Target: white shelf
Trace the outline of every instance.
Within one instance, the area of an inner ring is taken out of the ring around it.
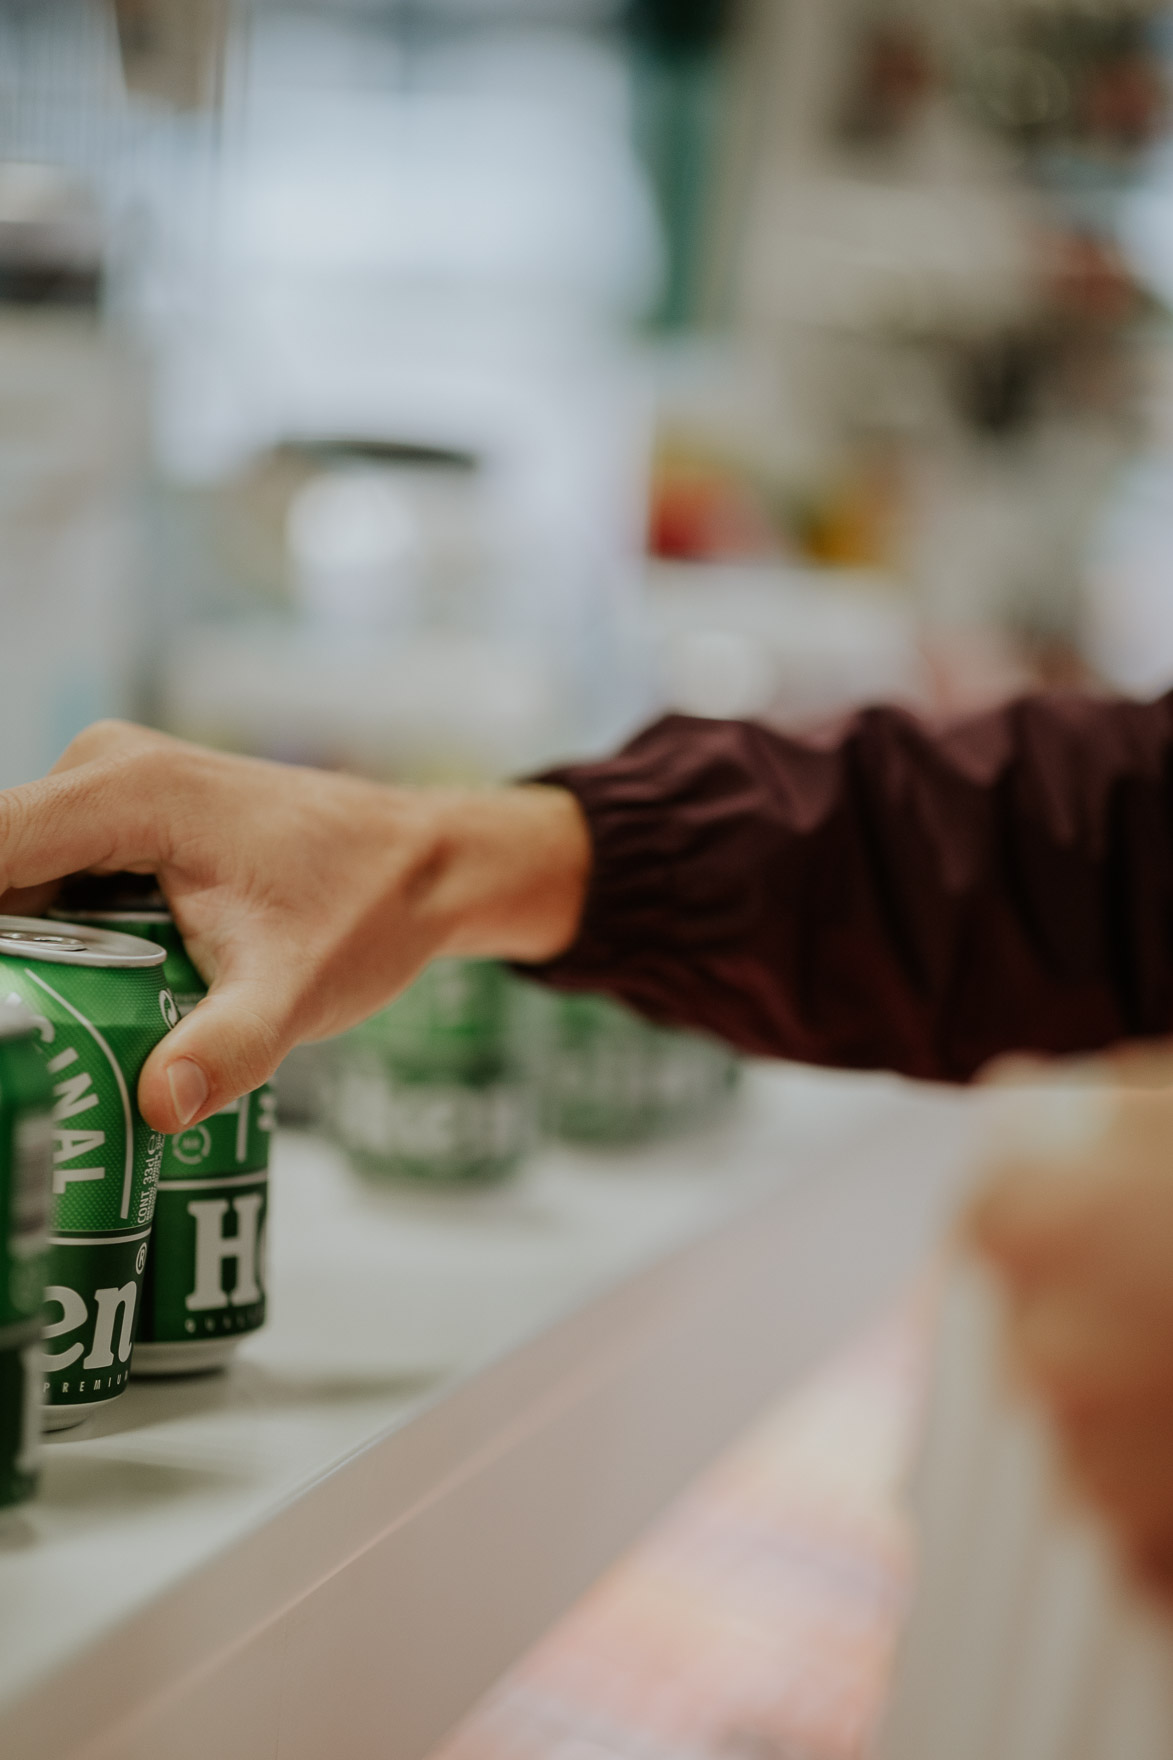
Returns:
[[[549,1149],[516,1185],[476,1195],[397,1193],[360,1184],[325,1144],[290,1134],[276,1144],[271,1327],[244,1348],[231,1374],[185,1383],[140,1383],[86,1430],[49,1443],[43,1498],[0,1529],[0,1753],[10,1760],[356,1760],[421,1758],[487,1687],[742,1427],[906,1278],[949,1211],[975,1135],[968,1103],[887,1083],[759,1068],[729,1117],[702,1136],[621,1156]]]

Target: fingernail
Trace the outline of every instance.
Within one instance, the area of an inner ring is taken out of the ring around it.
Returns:
[[[191,1060],[181,1057],[171,1064],[167,1072],[167,1078],[180,1127],[187,1126],[207,1101],[209,1090],[207,1077],[199,1065]]]

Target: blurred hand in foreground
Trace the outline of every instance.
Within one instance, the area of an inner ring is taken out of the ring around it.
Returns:
[[[1011,1364],[1043,1399],[1057,1425],[1072,1482],[1111,1520],[1134,1572],[1166,1598],[1173,1598],[1173,1084],[1173,1053],[1149,1049],[1123,1052],[1065,1078],[1100,1083],[1103,1106],[1078,1147],[1028,1153],[1001,1166],[979,1195],[967,1219],[968,1236],[1003,1275],[1009,1295]],[[1034,1082],[1049,1079],[1036,1068]]]
[[[590,865],[589,835],[574,797],[558,789],[530,786],[477,791],[385,787],[348,777],[221,754],[125,724],[98,723],[75,740],[49,777],[0,793],[0,910],[17,914],[40,911],[52,899],[53,883],[78,870],[154,872],[210,993],[152,1054],[140,1078],[140,1102],[150,1125],[166,1133],[193,1124],[268,1078],[294,1044],[339,1032],[386,1002],[437,954],[487,955],[538,962],[559,953],[574,938]]]

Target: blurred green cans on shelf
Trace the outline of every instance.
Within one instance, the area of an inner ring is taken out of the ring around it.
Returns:
[[[0,1001],[0,1510],[27,1499],[35,1491],[41,1426],[39,1342],[43,1321],[52,1140],[52,1094],[32,1015],[19,1003]]]
[[[514,1170],[535,1140],[535,1101],[518,1042],[519,1025],[514,987],[503,969],[491,961],[442,959],[434,962],[396,1002],[338,1041],[330,1112],[334,1133],[357,1167],[372,1174],[437,1183],[485,1182],[501,1178]]]
[[[134,1365],[135,1375],[169,1375],[204,1372],[223,1366],[243,1337],[261,1328],[266,1320],[265,1263],[269,1152],[274,1122],[273,1095],[267,1086],[242,1097],[199,1125],[168,1138],[161,1170],[154,1231],[146,1268]],[[53,915],[134,935],[161,945],[166,951],[165,975],[183,1016],[207,993],[153,876],[118,874],[110,876],[78,876],[69,882]]]
[[[737,1086],[741,1063],[725,1045],[701,1035],[657,1028],[617,1002],[595,995],[550,995],[536,999],[535,1039],[543,1126],[552,1136],[585,1143],[627,1143],[689,1127],[716,1109]]]
[[[128,1379],[142,1283],[166,1138],[149,1128],[137,1107],[138,1078],[149,1054],[178,1018],[175,1001],[163,980],[164,950],[146,941],[96,926],[1,916],[0,921],[0,994],[23,1001],[36,1017],[38,1044],[53,1093],[53,1143],[46,1300],[48,1311],[40,1356],[45,1427],[56,1430],[80,1421],[124,1391]]]

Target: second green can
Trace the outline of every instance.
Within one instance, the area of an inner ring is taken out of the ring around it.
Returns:
[[[123,1392],[128,1380],[157,1188],[167,1138],[146,1125],[135,1101],[138,1079],[149,1054],[178,1018],[175,1001],[163,980],[164,950],[139,939],[85,925],[0,916],[0,994],[22,1001],[36,1017],[38,1046],[53,1089],[53,1160],[46,1298],[48,1310],[40,1357],[45,1426],[57,1430],[79,1422]]]
[[[169,1138],[161,1169],[154,1232],[146,1268],[134,1369],[136,1376],[202,1373],[223,1366],[241,1339],[262,1327],[266,1317],[265,1264],[269,1150],[276,1112],[268,1086],[242,1097],[197,1126]],[[164,973],[183,1016],[207,993],[153,877],[119,874],[111,876],[80,876],[68,883],[55,915],[151,940],[166,949]]]
[[[635,1143],[692,1127],[717,1110],[736,1087],[741,1067],[730,1048],[703,1035],[659,1028],[608,997],[587,994],[535,997],[533,1005],[543,1124],[552,1135],[569,1141],[612,1144]]]
[[[535,1133],[535,1097],[520,1052],[512,986],[504,970],[493,962],[443,958],[432,963],[400,998],[337,1042],[332,1124],[335,1134],[357,1168],[376,1177],[390,1176],[437,1184],[473,1184],[500,1179],[512,1172],[532,1145]]]

